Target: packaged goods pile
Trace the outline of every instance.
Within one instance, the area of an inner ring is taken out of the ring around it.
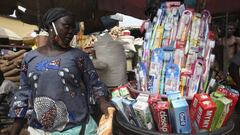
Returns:
[[[2,55],[0,59],[0,68],[4,74],[5,79],[8,80],[12,81],[13,82],[17,84],[15,85],[19,85],[20,77],[20,68],[24,54],[27,51],[25,50],[20,50],[16,52],[4,49],[2,49],[1,52]]]
[[[211,13],[207,10],[203,10],[200,14],[190,9],[186,9],[178,2],[166,2],[159,8],[156,16],[152,22],[146,22],[146,31],[144,43],[140,57],[141,59],[135,70],[136,80],[136,88],[130,88],[127,86],[120,87],[112,91],[112,101],[129,123],[138,127],[150,130],[156,130],[162,133],[193,133],[213,131],[223,126],[229,118],[235,106],[239,96],[238,91],[219,84],[211,76],[210,72],[211,66],[214,61],[215,57],[211,52],[215,45],[214,34],[209,30],[211,19]],[[136,92],[141,94],[136,96]],[[190,104],[187,100],[190,100]]]
[[[215,56],[211,52],[215,45],[215,42],[213,38],[213,34],[209,31],[209,25],[211,18],[210,12],[204,9],[201,13],[197,13],[191,10],[184,10],[184,6],[179,4],[181,2],[167,2],[161,6],[157,13],[157,15],[152,22],[148,22],[148,26],[146,31],[144,47],[143,48],[143,53],[141,57],[141,61],[136,68],[136,78],[138,82],[138,90],[144,91],[148,91],[151,93],[156,93],[165,94],[169,91],[180,91],[182,96],[192,97],[197,92],[201,93],[206,91],[209,78],[209,73],[211,65],[214,61]]]
[[[136,95],[135,91],[133,91],[129,88],[129,84],[122,86],[117,88],[112,91],[112,101],[120,114],[123,116],[128,123],[137,127],[146,129],[147,130],[157,131],[161,133],[196,133],[211,132],[216,130],[220,128],[225,125],[233,111],[235,107],[239,97],[239,93],[235,90],[225,86],[218,84],[213,88],[212,87],[213,92],[209,95],[205,93],[199,93],[195,94],[190,104],[184,97],[182,97],[179,91],[171,91],[167,92],[167,97],[162,97],[158,94],[150,95],[141,93]]]

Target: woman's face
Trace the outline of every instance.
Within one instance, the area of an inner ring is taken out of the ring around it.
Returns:
[[[65,16],[61,18],[59,18],[59,19],[55,21],[55,25],[59,36],[60,40],[62,40],[62,42],[60,46],[64,48],[66,48],[70,46],[70,43],[74,35],[75,23],[75,21],[73,17],[71,16]],[[63,42],[63,46],[62,44]]]

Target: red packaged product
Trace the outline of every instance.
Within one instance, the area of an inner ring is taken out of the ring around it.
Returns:
[[[215,103],[211,100],[206,100],[208,101],[199,102],[199,106],[198,106],[196,114],[196,118],[195,120],[199,130],[209,130],[211,126],[212,121],[215,114],[216,108],[216,107]]]
[[[158,101],[161,101],[160,95],[150,95],[148,101],[150,108],[151,113],[152,113],[154,121],[155,121],[156,124],[158,119],[157,117],[157,113],[156,115],[154,109],[157,104]]]
[[[210,98],[208,94],[203,93],[201,94],[195,94],[191,103],[190,108],[190,118],[191,124],[195,118],[197,109],[200,102],[208,100],[210,100]]]
[[[216,90],[226,95],[226,97],[230,100],[232,100],[232,105],[231,103],[230,109],[227,115],[226,116],[225,120],[224,120],[223,124],[224,126],[232,113],[237,103],[239,96],[239,92],[233,89],[229,89],[224,87],[220,87]]]
[[[157,123],[158,131],[161,133],[171,133],[172,131],[170,123],[169,114],[169,105],[168,101],[159,101],[155,107],[154,110],[157,115],[156,117],[158,118]]]
[[[229,90],[223,86],[218,86],[217,91],[218,91],[222,93],[227,97],[227,96],[229,92]]]
[[[149,105],[154,104],[152,103],[156,103],[156,102],[161,100],[161,98],[159,94],[155,95],[150,95],[148,101]]]

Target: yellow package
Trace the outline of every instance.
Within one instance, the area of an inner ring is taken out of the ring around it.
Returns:
[[[112,125],[113,121],[113,115],[115,111],[115,108],[111,107],[110,108],[109,106],[108,111],[109,116],[106,120],[105,115],[106,114],[102,115],[102,116],[100,120],[98,129],[97,134],[98,135],[112,135],[113,123]]]

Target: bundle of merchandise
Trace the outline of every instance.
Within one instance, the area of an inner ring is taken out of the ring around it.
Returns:
[[[233,89],[223,86],[218,86],[218,83],[210,75],[210,69],[215,57],[211,52],[215,45],[214,34],[209,30],[209,26],[211,19],[210,11],[204,10],[200,13],[197,13],[192,10],[186,9],[178,2],[165,2],[158,10],[157,15],[152,22],[148,22],[148,26],[146,32],[144,44],[142,49],[141,60],[135,70],[137,86],[135,90],[126,86],[119,87],[112,92],[112,100],[116,107],[123,115],[129,123],[138,127],[150,130],[157,130],[162,133],[191,133],[213,131],[221,127],[225,124],[233,110],[238,99],[239,93]],[[135,92],[140,93],[135,100],[131,97],[135,96],[131,92]],[[192,100],[190,106],[187,100]],[[211,96],[207,95],[212,92]]]
[[[207,93],[195,94],[192,101],[189,106],[186,99],[182,97],[179,91],[167,91],[167,98],[162,98],[159,94],[155,95],[152,95],[140,93],[136,99],[132,98],[136,96],[128,86],[129,85],[125,85],[112,90],[112,101],[120,114],[125,118],[125,121],[137,127],[155,131],[156,130],[161,133],[195,133],[213,131],[224,126],[232,113],[235,107],[239,97],[239,93],[235,90],[221,85],[216,85],[212,89],[213,91],[210,96]]]
[[[20,50],[16,52],[9,50],[5,49],[1,49],[1,52],[2,56],[0,58],[0,69],[4,74],[5,79],[13,82],[17,85],[19,85],[20,77],[20,66],[22,62],[23,56],[24,58],[24,52],[25,54],[26,50]]]
[[[96,58],[95,50],[94,49],[93,44],[97,41],[97,37],[92,34],[90,35],[84,35],[85,27],[84,28],[84,23],[82,22],[79,23],[80,31],[76,34],[78,35],[75,35],[71,43],[71,46],[75,48],[75,47],[80,49],[86,53],[89,54],[89,55],[91,59]]]
[[[109,33],[114,41],[116,39],[120,36],[123,35],[123,28],[121,27],[116,26],[112,28]]]
[[[142,58],[135,71],[136,73],[136,79],[138,83],[138,90],[143,91],[148,91],[151,93],[158,93],[166,95],[167,91],[180,91],[182,96],[193,97],[194,94],[201,93],[206,91],[209,78],[209,73],[211,65],[214,61],[215,57],[211,52],[215,45],[215,42],[213,38],[213,34],[209,31],[209,25],[211,18],[210,12],[204,9],[201,13],[197,13],[191,10],[184,10],[184,6],[179,4],[181,2],[165,2],[158,10],[157,15],[151,23],[150,21],[146,31],[145,42],[143,48],[143,53],[141,57]]]
[[[126,121],[133,125],[137,127],[155,131],[157,129],[161,133],[191,133],[191,129],[189,113],[188,104],[184,98],[181,98],[180,92],[176,93],[174,92],[168,93],[168,101],[163,101],[159,95],[151,96],[147,94],[139,94],[136,99],[131,98],[131,96],[126,86],[122,86],[112,91],[112,101],[119,112],[119,113],[123,115]]]
[[[129,91],[126,85],[115,89],[112,92],[112,101],[119,112],[120,113],[122,114],[126,121],[133,125],[137,127],[141,127],[150,130],[154,130],[154,124],[153,120],[148,103],[148,95],[141,94],[137,99],[135,99],[131,98]]]
[[[214,92],[212,92],[209,97],[209,95],[204,93],[200,94],[195,94],[190,107],[190,118],[192,123],[193,131],[191,132],[211,131],[213,131],[224,126],[232,113],[237,103],[239,96],[239,92],[235,90],[228,87],[226,87],[222,85],[216,85],[218,86],[214,88]]]

